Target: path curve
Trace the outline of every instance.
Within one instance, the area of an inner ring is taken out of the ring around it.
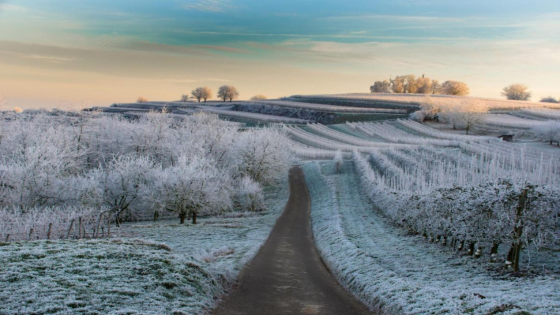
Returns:
[[[310,199],[302,169],[296,166],[290,172],[290,197],[283,214],[279,218],[268,239],[257,255],[243,270],[240,275],[240,284],[211,314],[216,315],[261,314],[313,314],[338,315],[371,314],[367,308],[341,287],[322,262],[316,249],[312,234],[310,220]]]

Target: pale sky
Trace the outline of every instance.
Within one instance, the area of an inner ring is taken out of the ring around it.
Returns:
[[[261,93],[273,98],[296,94],[319,94],[367,92],[374,81],[405,74],[425,75],[441,81],[456,80],[467,82],[471,88],[471,95],[499,98],[502,87],[512,83],[529,84],[536,102],[546,96],[560,97],[558,74],[560,70],[560,0],[394,0],[390,1],[368,0],[337,1],[333,0],[114,0],[0,0],[0,95],[8,101],[6,107],[36,108],[43,107],[75,108],[133,101],[140,95],[152,100],[175,100],[199,86],[209,86],[215,93],[221,84],[237,85],[243,99]]]

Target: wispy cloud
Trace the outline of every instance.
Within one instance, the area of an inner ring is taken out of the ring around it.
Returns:
[[[395,15],[390,15],[368,14],[362,15],[338,16],[333,16],[321,18],[319,19],[328,20],[334,20],[332,21],[340,20],[387,20],[396,21],[419,22],[456,22],[464,20],[460,18],[443,17],[433,16],[427,16]]]
[[[0,12],[4,11],[15,12],[26,12],[27,10],[25,7],[21,6],[14,5],[8,4],[1,4],[0,2]]]
[[[212,83],[210,82],[223,83],[232,82],[230,79],[216,78],[209,77],[211,78],[190,79],[184,79],[174,78],[165,80],[163,81],[167,82],[171,84],[182,85],[187,85],[193,83],[201,83],[205,82]]]
[[[21,58],[42,61],[50,63],[59,64],[75,60],[74,58],[70,58],[58,56],[39,54],[31,54],[15,52],[12,51],[0,50],[0,54],[11,55]]]
[[[197,0],[183,5],[183,8],[187,10],[193,10],[207,12],[223,12],[234,9],[239,8],[232,4],[231,4],[229,0]]]

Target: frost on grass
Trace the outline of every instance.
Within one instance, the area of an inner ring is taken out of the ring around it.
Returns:
[[[560,278],[556,274],[523,278],[505,277],[498,276],[470,258],[459,256],[443,249],[437,245],[426,242],[420,237],[408,235],[406,231],[392,225],[388,219],[375,209],[365,194],[361,193],[359,179],[352,163],[346,161],[341,174],[337,173],[333,162],[315,162],[304,165],[306,180],[312,200],[312,228],[319,252],[340,283],[372,309],[384,314],[560,314]]]
[[[230,289],[243,266],[254,257],[268,236],[276,220],[281,213],[288,197],[287,181],[283,180],[278,184],[264,188],[266,209],[260,212],[232,214],[216,217],[201,218],[198,225],[179,225],[175,220],[126,224],[121,227],[120,234],[129,235],[135,238],[124,239],[80,241],[55,241],[17,242],[0,246],[0,315],[35,314],[202,314],[217,304],[219,298]]]
[[[1,314],[170,314],[197,313],[202,308],[207,308],[211,306],[215,297],[220,295],[226,282],[220,275],[208,273],[193,257],[174,254],[163,245],[135,240],[114,240],[73,241],[14,243],[3,247],[0,251],[0,293]]]

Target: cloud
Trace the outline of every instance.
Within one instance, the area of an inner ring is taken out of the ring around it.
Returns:
[[[58,64],[66,62],[73,61],[74,59],[75,58],[71,58],[49,55],[36,54],[28,53],[23,53],[10,51],[0,50],[0,54],[11,55],[12,55],[19,58],[36,60],[51,63]]]
[[[15,12],[25,12],[28,10],[24,7],[15,5],[7,4],[1,4],[0,2],[0,12],[4,11]]]
[[[182,7],[187,10],[193,10],[205,12],[212,12],[219,13],[238,8],[237,6],[233,5],[227,0],[197,0],[199,1],[194,1],[190,3],[184,4]]]
[[[465,19],[457,18],[446,17],[426,16],[418,16],[396,15],[390,15],[368,14],[363,15],[339,16],[324,17],[320,19],[336,21],[338,20],[342,21],[343,20],[386,20],[404,22],[457,22],[462,21]]]
[[[175,78],[163,80],[166,82],[171,84],[180,85],[187,85],[193,83],[212,82],[223,83],[232,82],[232,80],[220,78],[213,78],[209,77],[211,78],[190,79],[179,79]]]

